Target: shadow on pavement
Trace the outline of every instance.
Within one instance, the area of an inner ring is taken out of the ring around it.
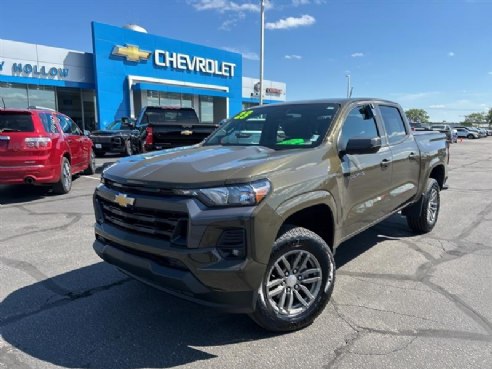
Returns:
[[[213,346],[231,345],[240,342],[256,340],[272,337],[269,333],[262,330],[245,315],[222,314],[214,310],[181,300],[132,280],[119,273],[114,273],[114,267],[102,262],[78,269],[20,289],[10,294],[0,305],[0,332],[3,340],[30,356],[55,365],[70,368],[122,369],[141,368],[167,368],[213,358],[217,356],[199,349],[206,346],[208,351],[213,351]],[[76,292],[81,283],[97,286],[99,281],[98,276],[107,283],[107,276],[113,274],[112,282],[102,287]],[[72,291],[61,296],[51,291]]]
[[[18,203],[24,203],[45,198],[53,196],[50,186],[37,186],[25,185],[0,185],[0,205],[4,205]]]

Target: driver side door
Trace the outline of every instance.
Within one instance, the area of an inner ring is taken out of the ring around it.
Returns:
[[[391,207],[388,195],[391,189],[392,165],[392,153],[383,137],[384,130],[378,125],[371,105],[355,105],[345,117],[337,142],[341,168],[341,176],[340,181],[343,224],[342,238],[346,238],[373,223],[388,213]],[[345,150],[348,142],[351,138],[375,138],[380,137],[383,143],[381,147],[376,153],[358,154],[347,154]]]

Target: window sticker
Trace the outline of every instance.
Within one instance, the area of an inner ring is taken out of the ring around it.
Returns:
[[[239,120],[243,120],[250,116],[253,112],[252,110],[246,110],[248,111],[243,111],[238,114],[235,117],[234,115],[234,119]]]

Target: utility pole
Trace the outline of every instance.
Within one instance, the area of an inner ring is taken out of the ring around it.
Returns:
[[[348,74],[346,74],[347,80],[347,98],[350,98],[352,93],[351,82],[351,76],[348,72]]]
[[[261,2],[261,17],[260,24],[261,22],[260,39],[260,80],[259,82],[260,86],[259,97],[259,104],[262,105],[263,103],[263,89],[264,67],[264,12],[265,0],[260,0]]]

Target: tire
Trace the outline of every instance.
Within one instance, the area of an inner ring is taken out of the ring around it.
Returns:
[[[407,215],[407,222],[409,227],[415,232],[421,234],[430,232],[434,227],[438,218],[440,207],[440,195],[439,193],[440,189],[436,179],[428,178],[426,186],[426,190],[423,196],[423,201],[421,210],[418,216]]]
[[[98,150],[96,149],[94,150],[95,156],[99,158],[104,157],[104,156],[106,152],[102,150]]]
[[[470,134],[466,137],[469,139],[473,139],[474,137],[474,136]]]
[[[96,164],[94,151],[91,148],[89,156],[89,162],[88,166],[84,172],[84,174],[89,175],[91,175],[95,173],[96,171]]]
[[[61,166],[60,179],[53,187],[53,192],[56,194],[65,194],[69,192],[71,188],[72,184],[72,179],[71,166],[69,160],[63,156]]]
[[[280,235],[274,244],[271,256],[262,282],[259,288],[255,312],[249,315],[258,325],[267,330],[275,332],[286,332],[298,330],[310,325],[323,310],[329,300],[333,290],[335,281],[335,263],[331,250],[323,239],[311,231],[301,227],[286,226],[281,229]]]
[[[125,152],[124,152],[126,156],[130,156],[133,155],[133,150],[131,141],[129,139],[125,141]]]

